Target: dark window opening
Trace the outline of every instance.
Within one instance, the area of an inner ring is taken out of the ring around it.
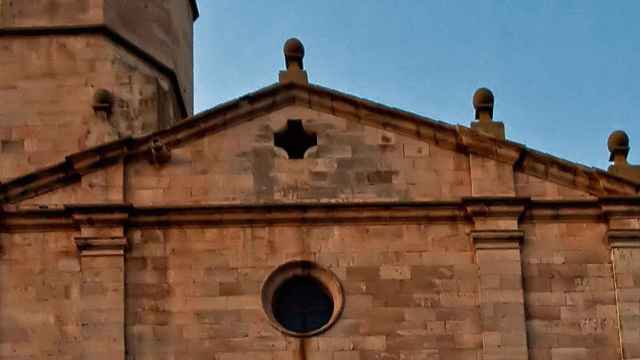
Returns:
[[[330,321],[334,310],[334,303],[326,288],[315,278],[308,276],[296,276],[287,280],[276,290],[273,300],[273,313],[276,320],[287,330],[299,333],[308,333],[320,329]]]
[[[274,134],[274,145],[283,149],[286,151],[290,159],[303,159],[305,153],[308,149],[317,145],[317,134],[312,132],[307,132],[303,127],[302,120],[288,120],[286,128]]]

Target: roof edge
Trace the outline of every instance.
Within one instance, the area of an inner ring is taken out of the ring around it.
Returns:
[[[192,11],[193,16],[193,20],[194,22],[198,19],[200,15],[198,6],[197,1],[198,0],[189,0]]]
[[[169,128],[136,138],[125,138],[66,156],[65,161],[43,169],[36,170],[0,185],[0,202],[15,203],[47,192],[59,185],[61,181],[76,181],[86,174],[126,158],[138,157],[148,154],[153,139],[158,139],[170,148],[179,146],[236,124],[285,107],[297,105],[383,128],[390,131],[428,141],[444,148],[476,154],[512,165],[514,170],[559,184],[579,189],[596,196],[638,196],[640,184],[596,168],[575,163],[528,148],[522,144],[490,137],[464,126],[456,126],[316,85],[302,85],[294,83],[282,84],[277,83],[219,105],[178,122]]]

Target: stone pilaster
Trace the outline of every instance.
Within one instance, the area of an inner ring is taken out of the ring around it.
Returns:
[[[126,355],[125,332],[125,253],[128,243],[125,233],[124,225],[127,218],[127,214],[124,208],[110,207],[75,207],[73,211],[73,219],[80,227],[80,234],[74,238],[81,258],[81,294],[82,302],[80,312],[80,319],[82,324],[83,350],[83,356],[88,359],[109,360],[124,360]]]
[[[611,250],[611,256],[614,274],[614,282],[619,325],[621,348],[623,356],[623,360],[640,359],[640,230],[631,231],[615,230],[610,230],[607,235]]]
[[[623,360],[635,360],[640,359],[640,204],[637,200],[625,201],[621,199],[602,199],[602,205],[603,211],[608,222],[607,240],[611,250],[611,259],[613,268],[619,331],[620,345]]]
[[[528,359],[527,341],[522,273],[521,244],[524,239],[524,233],[518,229],[518,219],[524,210],[524,199],[510,198],[474,198],[466,200],[468,212],[474,220],[474,229],[471,234],[475,250],[480,279],[479,291],[483,344],[483,360],[523,360]]]

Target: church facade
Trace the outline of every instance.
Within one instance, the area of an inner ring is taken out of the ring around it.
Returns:
[[[506,140],[504,124],[493,119],[494,95],[481,88],[473,96],[470,127],[444,123],[310,83],[304,65],[304,46],[294,38],[284,44],[285,66],[276,83],[193,116],[193,22],[199,17],[195,0],[74,0],[0,1],[0,320],[0,359],[146,359],[285,360],[525,360],[640,359],[640,168],[627,163],[630,139],[620,130],[609,137],[612,166],[606,171],[572,163]]]

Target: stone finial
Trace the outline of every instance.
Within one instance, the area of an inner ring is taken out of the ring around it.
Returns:
[[[303,61],[305,51],[304,46],[300,40],[296,38],[290,38],[285,42],[283,50],[284,51],[286,68],[289,69],[293,66],[297,67],[297,69],[304,70]]]
[[[608,172],[640,183],[640,165],[632,165],[628,163],[627,158],[630,150],[628,134],[621,130],[616,130],[610,134],[607,144],[610,152],[610,156],[609,161],[614,163],[609,167]]]
[[[475,111],[475,120],[471,124],[471,128],[484,134],[499,139],[505,139],[505,134],[504,123],[493,121],[494,97],[493,93],[488,88],[484,88],[477,89],[473,96],[473,104]]]
[[[280,83],[289,83],[293,82],[299,84],[308,85],[308,79],[306,71],[304,69],[303,59],[305,54],[305,50],[301,41],[296,38],[290,38],[285,42],[283,50],[285,58],[286,71],[280,71],[279,78]]]
[[[620,130],[616,130],[609,135],[608,142],[608,148],[610,152],[610,157],[609,161],[615,162],[614,165],[619,164],[627,163],[627,157],[630,150],[629,144],[629,140],[628,136],[624,131]]]
[[[109,90],[101,89],[96,90],[93,98],[93,102],[92,106],[95,112],[99,113],[101,112],[107,115],[111,114],[113,109],[114,99],[113,94]]]
[[[493,117],[494,97],[493,93],[487,88],[478,88],[474,94],[473,99],[473,105],[475,109],[475,120],[482,122],[488,122],[492,121]]]

